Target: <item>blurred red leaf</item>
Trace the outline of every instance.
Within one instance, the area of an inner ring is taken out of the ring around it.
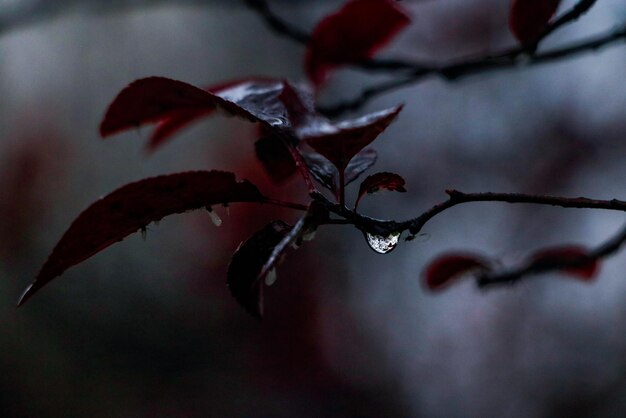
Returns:
[[[313,149],[322,155],[335,165],[339,171],[343,171],[351,159],[365,147],[375,140],[394,120],[402,109],[403,105],[366,115],[360,118],[333,124],[328,123],[317,126],[311,126],[308,130],[301,133],[303,137]]]
[[[262,290],[264,277],[259,276],[264,266],[272,254],[275,248],[291,230],[291,226],[281,221],[273,221],[244,242],[240,244],[234,254],[228,267],[227,282],[232,295],[241,304],[244,309],[257,318],[261,318],[263,311],[263,297]]]
[[[255,150],[257,157],[262,164],[266,172],[272,181],[280,184],[288,179],[297,172],[297,168],[291,153],[287,148],[280,138],[270,134],[259,139],[255,142]]]
[[[39,289],[66,270],[151,223],[172,214],[229,202],[262,202],[264,197],[255,186],[246,180],[237,182],[233,173],[218,171],[195,171],[154,177],[131,183],[118,189],[94,203],[78,216],[57,244],[35,280],[26,290],[19,301],[20,306]]]
[[[542,33],[546,28],[551,19],[556,12],[560,4],[561,0],[513,0],[509,17],[509,25],[512,32],[517,39],[523,44],[527,44],[537,40]]]
[[[382,189],[383,189],[405,193],[406,191],[405,187],[404,189],[405,181],[400,175],[388,172],[381,172],[367,177],[361,184],[360,187],[358,197],[355,203],[355,210],[361,199],[367,194],[372,194],[377,192]]]
[[[599,267],[599,263],[597,259],[589,256],[589,252],[585,247],[574,245],[569,246],[562,246],[542,249],[529,256],[534,266],[547,268],[571,265],[572,263],[581,264],[574,267],[567,267],[559,268],[562,272],[581,279],[585,281],[589,281],[596,277]]]
[[[448,286],[453,280],[462,275],[470,272],[474,270],[481,270],[486,271],[490,269],[485,259],[478,255],[473,254],[455,253],[449,253],[441,256],[432,261],[426,268],[423,274],[426,286],[431,290],[435,291],[440,290]]]
[[[336,12],[327,16],[318,23],[313,32],[305,56],[305,69],[309,78],[316,86],[320,86],[325,80],[329,72],[335,67],[348,64],[361,62],[374,55],[378,50],[384,46],[401,30],[410,23],[410,17],[394,0],[349,0],[343,7]]]

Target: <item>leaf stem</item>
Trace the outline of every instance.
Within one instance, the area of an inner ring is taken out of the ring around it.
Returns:
[[[341,207],[345,207],[345,169],[340,169],[339,172],[339,203]]]
[[[276,206],[298,210],[304,211],[308,210],[308,205],[301,204],[292,202],[284,201],[277,199],[270,198],[266,198],[262,203],[264,203]]]

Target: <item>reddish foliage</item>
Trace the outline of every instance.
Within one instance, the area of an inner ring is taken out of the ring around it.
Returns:
[[[316,153],[303,153],[304,160],[310,172],[317,181],[336,195],[338,191],[337,189],[338,179],[338,170],[327,159]],[[364,149],[355,156],[348,164],[345,170],[345,185],[349,184],[358,178],[361,174],[372,166],[376,162],[377,154],[375,150],[371,149]]]
[[[405,187],[404,189],[405,181],[400,175],[388,172],[382,172],[369,176],[361,183],[358,196],[355,205],[355,210],[361,199],[367,194],[372,194],[382,189],[383,189],[405,193],[406,191]]]
[[[534,266],[549,268],[553,266],[567,265],[572,263],[581,264],[575,267],[565,267],[560,269],[562,272],[581,279],[584,281],[589,281],[595,278],[599,269],[599,265],[598,260],[589,256],[589,251],[581,246],[571,245],[569,246],[563,246],[547,248],[535,252],[530,258]]]
[[[257,158],[262,164],[266,172],[274,183],[281,183],[288,179],[298,171],[291,153],[287,148],[280,138],[270,134],[270,135],[262,137],[255,142],[255,150]]]
[[[510,10],[509,21],[510,29],[517,39],[523,44],[527,44],[537,40],[542,33],[546,28],[550,20],[556,12],[560,4],[561,0],[514,0]]]
[[[272,254],[276,245],[277,247],[292,228],[282,221],[273,221],[241,244],[235,252],[228,267],[227,282],[233,296],[249,313],[258,318],[262,317],[263,309],[263,296],[262,292],[264,275],[259,277],[263,267]]]
[[[99,200],[86,209],[73,223],[57,244],[35,280],[20,299],[21,305],[40,288],[72,266],[77,264],[151,223],[172,214],[229,202],[262,202],[264,197],[254,185],[247,181],[237,182],[233,173],[217,171],[196,171],[155,177],[128,184]]]
[[[460,253],[450,253],[439,257],[432,261],[427,267],[424,272],[425,285],[431,290],[440,290],[448,286],[452,280],[462,275],[475,270],[481,270],[485,271],[489,270],[488,263],[480,256],[474,254]]]
[[[100,127],[100,133],[104,137],[148,123],[162,122],[151,141],[151,146],[155,147],[164,141],[167,136],[202,116],[208,115],[218,108],[252,122],[261,122],[268,126],[280,126],[288,123],[285,119],[275,115],[286,115],[286,109],[278,97],[283,90],[283,82],[278,80],[264,79],[256,79],[240,80],[223,84],[213,89],[216,93],[210,92],[180,81],[159,77],[151,77],[137,80],[121,91],[108,108]]]
[[[375,140],[395,119],[404,106],[398,106],[393,108],[370,114],[360,118],[339,123],[333,125],[327,124],[305,134],[305,139],[312,148],[333,163],[339,171],[343,171],[346,167],[351,159],[365,147]]]
[[[306,52],[305,61],[305,67],[308,77],[316,86],[320,86],[327,77],[329,71],[338,66],[361,62],[374,55],[377,51],[388,43],[396,34],[410,23],[410,17],[394,0],[350,0],[339,10],[321,20],[314,30]]]

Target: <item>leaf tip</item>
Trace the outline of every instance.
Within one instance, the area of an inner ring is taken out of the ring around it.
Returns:
[[[24,290],[17,303],[18,308],[24,305],[34,294],[38,289],[39,288],[35,286],[37,282],[33,282]]]

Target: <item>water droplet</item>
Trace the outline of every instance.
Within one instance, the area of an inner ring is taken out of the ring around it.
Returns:
[[[276,282],[277,276],[276,270],[277,269],[273,268],[268,273],[265,278],[265,283],[267,286],[271,286]]]
[[[209,206],[207,206],[206,209],[214,225],[218,227],[222,225],[222,221],[221,219],[213,209]]]
[[[380,254],[385,254],[391,252],[398,244],[401,233],[397,232],[391,234],[386,237],[383,236],[366,233],[366,238],[369,246],[376,252]]]
[[[140,230],[142,240],[145,241],[146,241],[147,237],[147,229],[144,225],[142,228],[141,226],[141,232]]]

